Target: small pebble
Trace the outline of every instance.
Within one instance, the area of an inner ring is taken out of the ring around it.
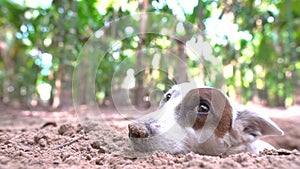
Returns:
[[[48,138],[44,133],[41,132],[37,133],[34,137],[34,142],[36,143],[40,143],[38,142],[42,139],[47,139]]]
[[[91,143],[91,147],[95,149],[96,149],[100,150],[97,152],[101,154],[104,153],[105,153],[105,151],[101,146],[99,141],[95,141]]]
[[[101,159],[97,158],[95,162],[97,166],[98,165],[103,165],[103,163]]]
[[[79,158],[72,156],[68,158],[63,162],[65,163],[74,165],[75,164],[79,161]]]
[[[31,150],[31,148],[27,146],[21,146],[23,147],[19,148],[25,152],[27,152]]]
[[[44,147],[46,146],[46,140],[42,138],[42,139],[39,140],[39,146]]]
[[[22,156],[22,151],[16,151],[14,154],[15,157],[20,156]]]
[[[53,163],[54,165],[58,165],[61,164],[57,161],[54,161]]]
[[[187,154],[185,158],[186,161],[189,161],[193,159],[193,158],[192,154]]]
[[[161,161],[162,165],[166,165],[167,164],[167,160],[163,159],[159,160]]]
[[[68,153],[66,154],[61,155],[62,162],[63,161],[64,161],[72,155]]]
[[[95,149],[100,149],[101,147],[100,142],[99,141],[95,141],[91,143],[91,147]]]
[[[86,159],[89,160],[93,159],[92,158],[90,155],[86,155]]]
[[[170,160],[169,163],[169,165],[174,165],[174,161]]]
[[[153,161],[154,166],[155,165],[158,166],[162,164],[160,160],[156,159]]]
[[[103,148],[100,148],[98,152],[98,153],[102,154],[106,152],[105,151]]]
[[[73,130],[75,130],[74,126],[73,126],[70,124],[64,124],[60,126],[58,130],[58,134],[67,136],[71,136],[74,135],[75,131]]]

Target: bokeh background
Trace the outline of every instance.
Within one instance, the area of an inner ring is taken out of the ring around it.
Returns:
[[[78,56],[87,40],[99,29],[119,18],[144,12],[166,13],[172,15],[180,20],[191,23],[199,29],[203,40],[212,46],[212,56],[218,58],[222,64],[222,68],[228,95],[235,100],[245,104],[249,102],[266,106],[289,107],[300,103],[300,0],[294,0],[142,0],[42,0],[0,0],[0,105],[5,105],[23,108],[50,107],[55,108],[72,106],[72,76]],[[97,71],[95,83],[95,95],[99,106],[113,106],[111,94],[112,85],[111,80],[120,63],[125,59],[130,59],[133,67],[138,68],[146,60],[141,60],[141,54],[146,54],[140,49],[155,47],[163,50],[166,54],[157,56],[160,64],[170,65],[167,72],[161,72],[147,68],[141,76],[137,76],[130,87],[133,95],[136,99],[131,102],[135,105],[145,107],[149,93],[144,89],[151,85],[164,91],[176,82],[186,81],[188,77],[184,72],[188,72],[195,79],[207,85],[211,83],[207,77],[200,57],[196,57],[191,53],[185,51],[184,44],[175,41],[169,37],[150,33],[123,39],[121,43],[106,54]],[[145,31],[156,21],[145,21],[141,22],[137,21],[132,23]],[[81,103],[85,104],[90,98],[84,94],[89,90],[89,85],[83,83],[80,92],[82,94]],[[171,58],[175,55],[179,57],[183,63],[174,64],[175,60]],[[131,75],[134,69],[123,73],[119,80],[123,81],[127,73]],[[150,50],[145,52],[150,56],[154,56],[155,52]],[[164,18],[156,18],[158,22]],[[96,62],[93,60],[85,60],[89,62]],[[174,28],[173,32],[179,31]],[[169,24],[167,19],[165,25]],[[120,27],[114,29],[119,31]],[[89,73],[87,68],[85,73]]]

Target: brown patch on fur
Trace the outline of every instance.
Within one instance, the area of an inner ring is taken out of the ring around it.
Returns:
[[[226,133],[230,131],[232,126],[232,108],[229,102],[222,92],[216,89],[212,88],[197,88],[199,89],[194,89],[189,92],[182,101],[182,103],[176,108],[177,116],[179,116],[178,121],[179,119],[179,124],[182,124],[186,126],[191,126],[195,130],[199,130],[203,128],[206,121],[211,127],[209,128],[215,128],[214,132],[216,136],[220,137],[224,137]],[[193,113],[188,113],[189,111],[193,111],[195,107],[199,105],[200,101],[205,101],[209,103],[210,110],[209,115],[197,115],[197,112]],[[216,125],[216,128],[212,127]]]
[[[224,137],[226,133],[230,131],[232,127],[232,108],[228,100],[226,99],[225,105],[221,119],[215,131],[215,134],[219,137],[223,138]]]
[[[208,116],[204,115],[200,117],[197,117],[197,118],[192,128],[195,130],[199,130],[203,128],[206,120],[208,118],[206,117]]]

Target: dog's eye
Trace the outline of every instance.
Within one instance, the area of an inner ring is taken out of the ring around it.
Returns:
[[[199,106],[198,107],[198,111],[199,113],[203,113],[207,114],[208,113],[210,109],[207,103],[203,102],[200,102]]]
[[[172,96],[169,92],[166,96],[166,101],[168,101],[171,97]]]

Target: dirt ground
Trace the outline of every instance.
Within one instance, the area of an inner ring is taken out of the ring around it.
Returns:
[[[257,155],[249,153],[243,153],[226,156],[207,156],[193,153],[172,155],[164,152],[155,152],[147,155],[135,153],[132,149],[127,137],[127,125],[132,119],[125,119],[114,110],[110,109],[106,109],[102,110],[103,114],[102,118],[92,118],[93,120],[85,121],[85,117],[84,113],[78,116],[73,109],[55,112],[32,111],[0,107],[1,120],[0,123],[0,169],[23,168],[119,168],[125,169],[128,168],[219,168],[227,169],[232,168],[300,168],[300,122],[299,107],[291,108],[287,110],[279,109],[271,109],[259,107],[254,109],[269,113],[272,118],[285,132],[285,136],[264,138],[265,140],[280,149],[272,151],[264,151]]]

